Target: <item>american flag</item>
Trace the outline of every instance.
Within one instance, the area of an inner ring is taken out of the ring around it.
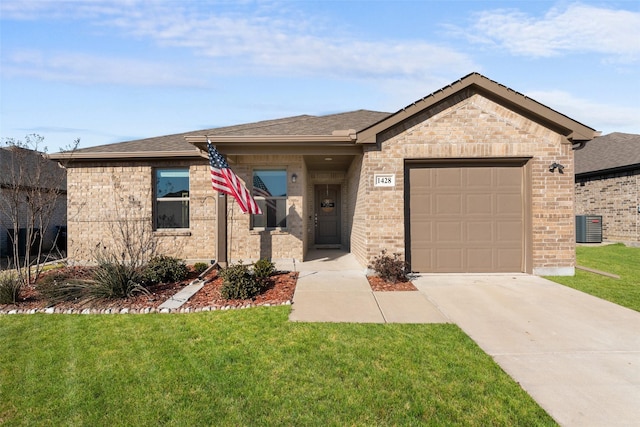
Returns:
[[[276,207],[276,200],[271,199],[272,195],[263,180],[258,175],[254,175],[253,182],[253,191],[255,196],[262,197],[266,199],[266,203],[267,207],[275,209]]]
[[[212,186],[214,190],[233,196],[240,206],[243,213],[262,214],[262,211],[246,188],[235,173],[233,172],[224,158],[213,146],[208,138],[207,143],[210,167]]]

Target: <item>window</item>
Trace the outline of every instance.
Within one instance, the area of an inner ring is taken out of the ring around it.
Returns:
[[[155,223],[157,229],[174,228],[189,228],[189,169],[156,169],[155,174],[156,181],[155,188]]]
[[[273,228],[277,227],[286,228],[287,175],[286,170],[255,170],[253,174],[253,196],[263,213],[262,215],[253,215],[253,227],[258,228]]]

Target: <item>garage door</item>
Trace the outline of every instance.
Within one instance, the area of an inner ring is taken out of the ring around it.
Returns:
[[[468,166],[426,165],[409,166],[408,177],[408,255],[412,270],[418,272],[462,273],[471,272],[524,272],[524,201],[524,168],[522,164],[504,165],[475,164]]]

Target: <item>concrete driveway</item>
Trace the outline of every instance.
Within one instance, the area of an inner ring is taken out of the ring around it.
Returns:
[[[562,426],[640,426],[640,313],[622,307],[538,277],[526,275],[423,275],[413,281],[417,288],[451,321],[458,325],[545,409]]]

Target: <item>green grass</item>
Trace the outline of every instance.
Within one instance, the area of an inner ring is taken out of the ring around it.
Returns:
[[[616,279],[576,269],[576,275],[572,277],[548,277],[548,279],[640,312],[640,248],[627,247],[622,244],[611,245],[594,247],[578,246],[576,249],[578,265],[618,275],[621,279]]]
[[[289,307],[275,307],[178,315],[0,315],[0,425],[219,425],[294,425],[299,426],[392,425],[554,425],[554,421],[472,341],[455,325],[346,324],[288,323]]]

